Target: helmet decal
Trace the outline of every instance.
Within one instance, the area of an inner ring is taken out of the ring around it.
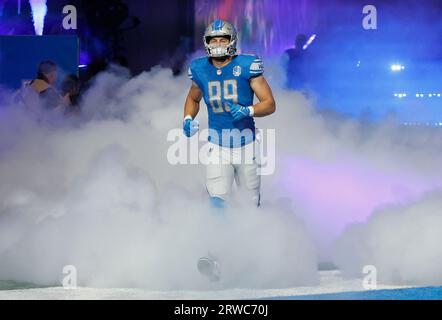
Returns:
[[[212,25],[212,31],[220,31],[224,25],[224,21],[220,20],[214,20],[216,21],[212,22],[211,27]]]

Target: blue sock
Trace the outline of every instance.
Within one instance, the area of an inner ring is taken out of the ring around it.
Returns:
[[[214,208],[221,209],[225,207],[225,201],[222,199],[218,197],[211,197],[210,199],[211,203]]]

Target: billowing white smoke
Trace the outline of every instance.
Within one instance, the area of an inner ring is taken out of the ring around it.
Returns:
[[[204,288],[206,284],[196,271],[195,260],[210,251],[221,259],[224,275],[222,287],[276,287],[316,283],[316,250],[322,257],[330,258],[330,246],[349,224],[363,222],[377,209],[386,205],[401,205],[397,211],[405,212],[428,191],[437,190],[441,185],[442,132],[428,128],[404,128],[389,122],[370,125],[313,110],[314,99],[308,100],[298,92],[286,92],[273,85],[278,111],[272,116],[256,121],[260,128],[276,128],[276,173],[262,179],[262,208],[257,210],[236,202],[228,211],[226,219],[219,219],[209,206],[204,185],[204,167],[196,165],[169,165],[166,152],[171,144],[166,138],[170,128],[181,128],[183,104],[190,82],[184,77],[174,78],[169,70],[156,69],[133,78],[119,69],[100,74],[84,98],[84,119],[60,119],[53,115],[37,122],[17,108],[0,109],[0,278],[43,283],[57,283],[64,265],[77,265],[80,285],[113,286],[138,286],[161,289]],[[412,243],[403,241],[391,246],[384,240],[378,242],[375,251],[384,250],[373,263],[372,250],[361,252],[355,245],[370,242],[366,236],[351,236],[351,232],[340,241],[335,262],[354,275],[361,275],[361,262],[382,266],[397,263],[395,273],[401,275],[401,281],[414,281],[415,277],[401,268],[419,267],[423,263],[420,255],[409,255],[409,265],[396,261],[395,253],[408,251]],[[384,223],[360,228],[377,234],[381,228],[391,230],[391,239],[403,239],[403,230],[395,227],[408,214],[397,214],[397,219],[378,219]],[[415,226],[425,223],[436,225],[437,201],[413,220]],[[441,252],[429,245],[426,258],[439,261]],[[201,128],[207,127],[207,112],[202,106],[199,118]],[[267,77],[273,84],[279,82],[271,67],[267,69]],[[421,279],[431,279],[435,273],[421,268]]]
[[[402,206],[394,206],[382,209],[371,216],[366,223],[350,226],[336,242],[335,249],[335,260],[346,276],[359,276],[365,265],[371,265],[375,267],[378,280],[383,283],[415,285],[442,285],[442,248],[440,244],[442,240],[442,191],[427,194],[418,201]]]
[[[29,0],[31,7],[34,26],[35,31],[36,35],[43,35],[44,27],[44,23],[45,17],[47,13],[47,0]]]
[[[362,277],[364,265],[374,265],[377,269],[379,283],[437,285],[442,283],[442,274],[439,267],[442,260],[442,252],[440,248],[442,220],[442,174],[440,167],[442,156],[442,130],[434,128],[398,126],[394,121],[385,121],[375,125],[361,123],[332,114],[314,112],[314,100],[306,101],[297,92],[289,93],[277,90],[278,113],[258,123],[262,127],[277,128],[277,171],[274,179],[268,179],[265,188],[273,193],[290,198],[298,207],[297,213],[305,220],[313,233],[322,259],[331,259],[348,277]]]
[[[84,119],[62,119],[52,114],[37,121],[14,106],[4,109],[0,116],[0,279],[59,285],[64,265],[74,265],[77,269],[79,286],[138,287],[153,289],[189,289],[214,288],[197,272],[196,260],[209,252],[219,258],[222,266],[223,280],[216,288],[239,287],[283,287],[316,283],[317,279],[315,248],[303,224],[290,206],[269,195],[260,210],[237,202],[227,209],[224,216],[210,207],[204,185],[204,167],[195,165],[169,165],[167,158],[167,150],[171,143],[166,140],[168,131],[176,127],[181,128],[183,103],[190,82],[185,78],[173,78],[170,71],[157,69],[130,79],[124,71],[116,69],[98,76],[93,86],[84,97]]]
[[[275,115],[258,122],[260,127],[277,128],[277,163],[275,176],[266,180],[266,192],[289,198],[300,208],[297,212],[307,223],[318,242],[322,259],[329,260],[333,242],[349,224],[363,222],[378,208],[390,204],[407,204],[417,200],[428,191],[439,189],[442,185],[442,173],[439,169],[439,164],[442,157],[442,131],[432,128],[409,128],[388,122],[381,123],[374,125],[361,123],[331,114],[314,112],[313,101],[307,101],[297,93],[277,92],[278,109]]]

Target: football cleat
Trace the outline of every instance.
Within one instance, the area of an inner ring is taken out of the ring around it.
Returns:
[[[210,281],[215,282],[219,281],[220,279],[220,267],[218,261],[209,255],[209,257],[203,257],[199,259],[197,264],[198,270],[201,274],[209,278]]]

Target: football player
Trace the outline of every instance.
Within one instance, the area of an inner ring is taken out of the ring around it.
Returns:
[[[206,187],[214,206],[222,208],[234,181],[247,192],[245,196],[256,205],[260,205],[260,177],[258,173],[259,146],[258,145],[254,117],[263,117],[275,113],[275,102],[271,89],[263,75],[263,61],[255,55],[237,53],[237,32],[234,26],[228,22],[221,20],[215,20],[207,27],[203,39],[207,56],[193,60],[187,73],[192,83],[185,102],[183,130],[186,136],[190,137],[198,131],[199,126],[195,118],[199,111],[201,98],[203,97],[208,109],[209,139],[209,159],[206,169]],[[255,94],[259,102],[254,104]]]
[[[244,196],[258,207],[260,203],[260,177],[258,173],[259,146],[258,145],[254,117],[263,117],[275,113],[275,101],[271,90],[263,75],[263,64],[261,59],[255,55],[237,53],[237,32],[234,26],[228,22],[221,20],[215,20],[207,27],[203,39],[207,56],[192,61],[188,73],[192,83],[185,103],[183,129],[185,136],[190,137],[198,131],[199,127],[198,123],[195,119],[199,111],[201,98],[203,97],[208,109],[209,137],[209,159],[206,169],[206,187],[214,207],[223,207],[233,183],[233,179],[245,192]],[[217,258],[209,253],[207,257],[203,257],[198,260],[198,270],[212,281],[218,281],[220,277],[220,266]],[[254,104],[255,94],[259,102]]]

